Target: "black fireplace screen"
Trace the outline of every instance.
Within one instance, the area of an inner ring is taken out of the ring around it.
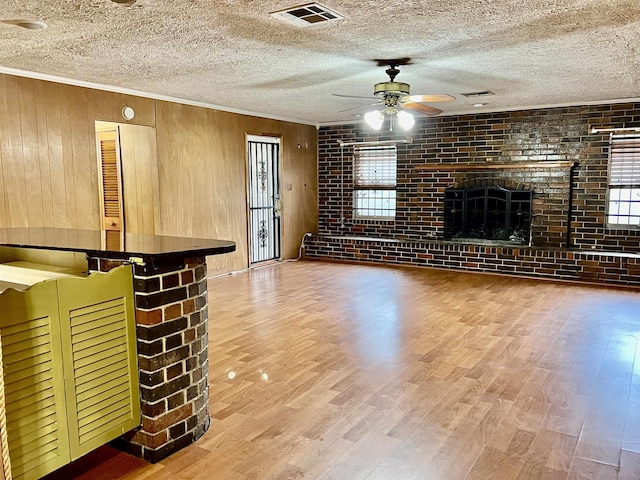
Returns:
[[[466,189],[449,189],[445,191],[445,239],[451,240],[460,239],[479,239],[499,241],[522,245],[529,245],[531,218],[532,192],[523,190],[511,190],[500,187],[475,187]]]

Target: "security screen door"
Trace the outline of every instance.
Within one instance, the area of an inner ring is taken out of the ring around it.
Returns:
[[[250,264],[254,265],[262,262],[279,260],[281,256],[280,188],[279,170],[280,160],[280,139],[269,137],[248,136],[247,141],[249,184],[249,234]]]

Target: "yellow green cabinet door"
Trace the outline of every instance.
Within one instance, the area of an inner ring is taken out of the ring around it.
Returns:
[[[67,426],[62,351],[57,304],[57,287],[55,279],[34,285],[24,292],[9,290],[3,293],[0,299],[0,330],[2,334],[2,342],[8,440],[13,479],[36,479],[70,462],[70,450]]]
[[[141,424],[134,312],[133,284],[131,266],[125,266],[114,270],[107,274],[94,274],[85,279],[63,278],[58,280],[58,297],[62,338],[70,340],[63,343],[63,354],[66,383],[67,409],[71,455],[72,461]]]

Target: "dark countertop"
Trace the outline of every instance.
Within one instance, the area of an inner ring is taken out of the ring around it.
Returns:
[[[67,251],[83,252],[90,256],[114,259],[123,259],[127,260],[134,256],[144,261],[165,261],[188,257],[216,255],[235,251],[236,247],[235,242],[224,240],[133,234],[129,233],[122,235],[118,232],[34,227],[22,228],[0,228],[0,246]]]

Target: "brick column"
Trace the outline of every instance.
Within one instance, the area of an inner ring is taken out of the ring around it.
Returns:
[[[153,463],[162,460],[174,452],[192,443],[205,433],[209,426],[208,397],[208,311],[205,257],[196,257],[160,264],[134,265],[134,284],[142,423],[141,427],[116,440],[115,446]],[[89,270],[107,272],[125,262],[89,256]]]

